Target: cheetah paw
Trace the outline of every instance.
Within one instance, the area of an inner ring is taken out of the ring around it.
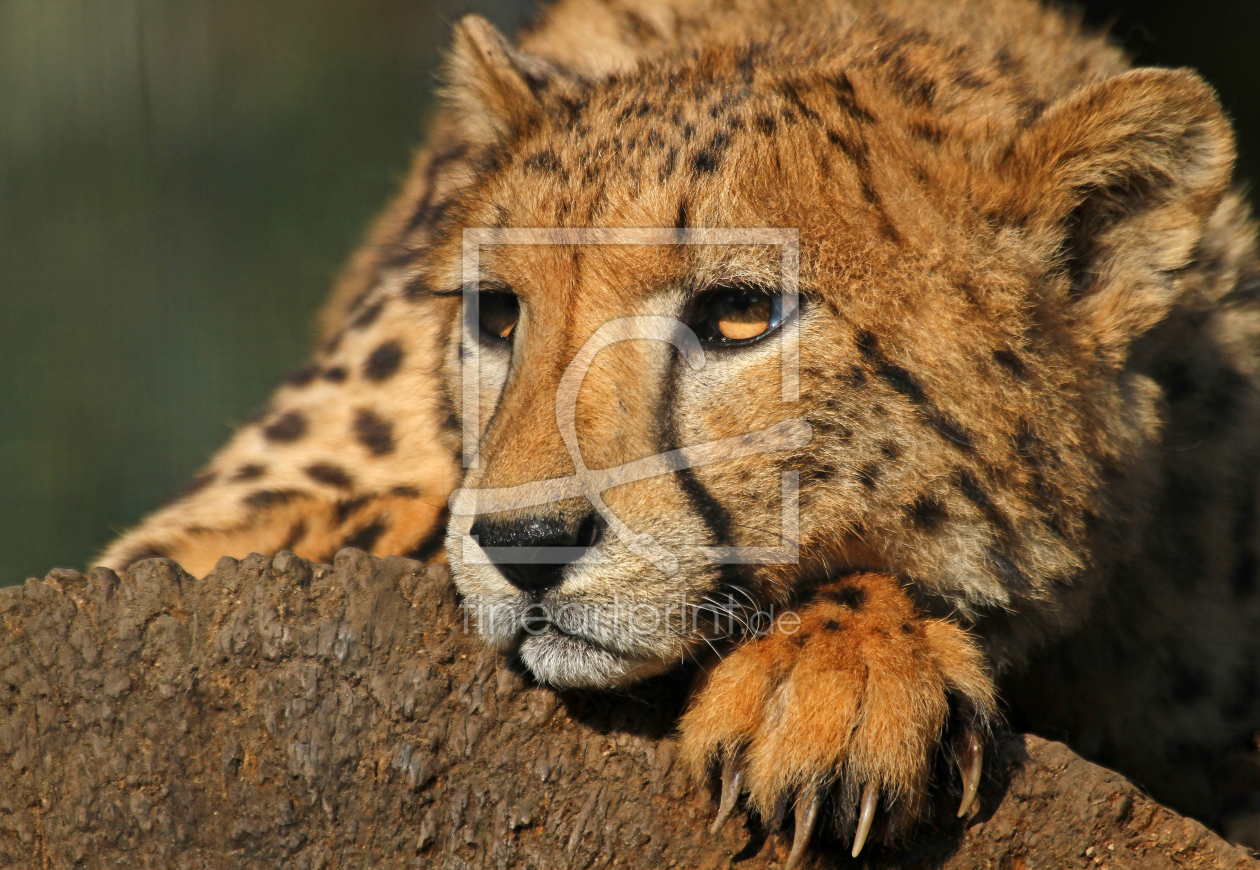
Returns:
[[[826,807],[834,807],[834,828],[852,837],[852,856],[857,857],[867,839],[881,802],[888,818],[881,835],[890,840],[905,831],[926,812],[929,775],[952,708],[963,726],[951,750],[962,775],[961,817],[971,808],[979,785],[985,736],[994,714],[994,691],[979,650],[964,631],[948,621],[920,616],[895,577],[861,573],[818,587],[810,601],[796,611],[799,623],[783,614],[768,634],[744,643],[709,672],[680,723],[683,755],[700,777],[721,769],[720,804],[714,832],[727,820],[742,793],[772,829],[779,828],[789,803],[795,804],[795,836],[786,867],[797,867]]]

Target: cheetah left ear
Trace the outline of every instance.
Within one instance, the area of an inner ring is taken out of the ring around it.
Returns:
[[[466,140],[477,144],[490,145],[501,142],[521,127],[540,104],[540,95],[563,80],[560,71],[545,60],[517,49],[488,21],[479,15],[465,15],[455,26],[453,46],[447,61],[445,95],[460,131]]]
[[[1005,212],[1016,215],[1048,259],[1071,274],[1071,296],[1085,325],[1104,352],[1121,359],[1132,341],[1162,320],[1176,302],[1175,272],[1190,263],[1208,222],[1229,184],[1235,155],[1233,134],[1212,89],[1193,72],[1143,68],[1085,87],[1051,107],[1017,139],[1000,167],[1006,193]]]

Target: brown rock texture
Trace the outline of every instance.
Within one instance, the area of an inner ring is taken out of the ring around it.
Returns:
[[[676,760],[673,729],[685,695],[685,677],[660,680],[619,694],[557,693],[531,684],[469,634],[445,569],[343,550],[334,566],[312,565],[289,554],[224,561],[205,579],[194,580],[166,559],[142,562],[121,579],[106,570],[56,572],[0,594],[0,867],[256,868],[775,867],[785,859],[790,840],[746,822],[709,836],[715,805],[707,788],[693,784]],[[896,852],[871,848],[853,862],[844,843],[819,841],[810,861],[817,867],[1048,868],[1260,868],[1257,863],[1200,825],[1151,801],[1124,778],[1083,761],[1062,745],[1022,734],[1002,738],[992,755],[978,807],[970,819],[942,821]]]

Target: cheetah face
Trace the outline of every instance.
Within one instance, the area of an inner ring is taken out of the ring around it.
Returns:
[[[480,417],[480,440],[463,489],[455,498],[447,548],[455,575],[482,633],[501,650],[516,650],[535,674],[558,685],[609,685],[674,665],[706,640],[747,622],[746,607],[768,597],[750,590],[765,583],[741,562],[789,560],[796,551],[795,531],[761,519],[750,521],[789,491],[789,527],[798,508],[798,472],[784,474],[783,455],[810,442],[812,428],[792,402],[781,401],[785,349],[795,349],[800,322],[797,300],[778,282],[780,251],[755,244],[742,251],[676,243],[681,233],[658,233],[661,245],[600,245],[576,261],[571,246],[503,246],[485,258],[479,289],[462,302],[450,337],[461,373],[479,369],[478,399],[463,415]]]
[[[907,97],[897,76],[859,63],[800,74],[793,64],[726,51],[638,69],[632,80],[568,81],[487,34],[466,30],[456,42],[456,86],[470,143],[459,151],[470,181],[450,206],[443,236],[427,248],[425,283],[447,306],[444,383],[464,435],[465,481],[454,498],[446,548],[456,583],[485,638],[557,686],[611,686],[665,670],[703,649],[762,626],[804,589],[839,572],[867,570],[894,574],[969,623],[1073,585],[1097,564],[1099,518],[1137,510],[1141,494],[1124,483],[1158,427],[1153,385],[1123,368],[1129,334],[1151,319],[1136,288],[1187,256],[1149,215],[1172,199],[1142,183],[1105,189],[1098,199],[1110,223],[1093,219],[1055,152],[1081,148],[1062,134],[1109,122],[1100,112],[1028,126],[1015,93],[969,105],[962,96],[937,91],[935,115]],[[1123,161],[1098,147],[1120,172],[1155,172],[1125,152]],[[1120,230],[1150,257],[1113,253]],[[1134,230],[1122,220],[1125,207],[1146,215]],[[1123,273],[1122,297],[1108,296],[1106,282]],[[1064,266],[1065,244],[1079,255]]]

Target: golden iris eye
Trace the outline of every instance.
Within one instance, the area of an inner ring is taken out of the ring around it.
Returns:
[[[478,294],[478,313],[480,337],[483,342],[491,344],[503,344],[510,340],[519,319],[519,302],[516,296],[509,292],[499,292],[482,292]]]
[[[702,338],[717,344],[739,345],[753,342],[771,333],[781,323],[781,306],[779,297],[760,290],[742,289],[718,290],[711,295],[703,309],[704,321],[698,331]]]

